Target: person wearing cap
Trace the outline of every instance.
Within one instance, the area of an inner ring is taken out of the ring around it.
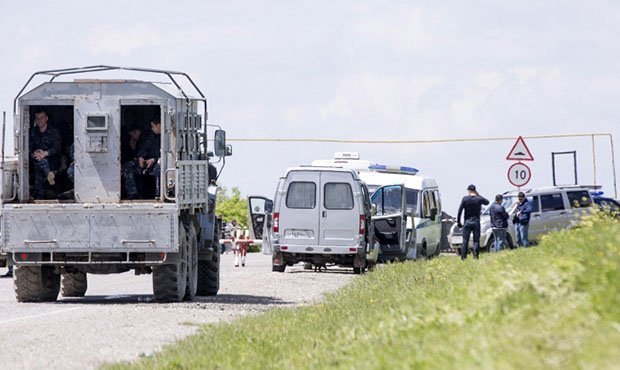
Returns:
[[[462,236],[463,240],[461,248],[461,259],[463,260],[467,258],[468,247],[470,235],[473,233],[473,255],[477,260],[479,252],[480,226],[480,217],[482,205],[488,205],[489,201],[485,198],[479,195],[474,184],[472,184],[467,187],[468,195],[463,197],[457,213],[457,223],[460,228],[462,228]],[[461,223],[461,215],[464,210],[464,223]]]
[[[506,244],[506,233],[508,226],[508,220],[509,216],[505,209],[502,205],[503,199],[503,195],[499,194],[495,196],[495,202],[489,207],[490,215],[490,219],[494,237],[494,249],[496,253],[503,249]]]
[[[519,192],[518,195],[517,213],[513,221],[515,225],[515,230],[517,242],[517,245],[523,247],[529,247],[529,240],[528,240],[530,216],[532,211],[532,208],[530,203],[525,196],[524,192]]]

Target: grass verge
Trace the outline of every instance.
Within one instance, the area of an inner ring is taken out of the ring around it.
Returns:
[[[393,264],[362,277],[338,292],[328,296],[324,303],[295,309],[277,309],[255,317],[248,317],[232,323],[206,326],[201,332],[166,348],[159,354],[130,363],[107,365],[111,369],[138,368],[262,369],[269,368],[339,368],[356,369],[465,368],[516,369],[617,368],[620,364],[620,222],[600,218],[591,221],[582,229],[555,233],[545,238],[540,246],[482,256],[480,260],[441,257],[430,261]]]

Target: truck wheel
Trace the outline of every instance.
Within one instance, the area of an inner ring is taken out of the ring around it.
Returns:
[[[60,288],[60,274],[55,273],[53,266],[14,266],[14,288],[18,302],[52,302],[57,300],[58,295]]]
[[[71,273],[63,271],[61,273],[61,293],[63,297],[83,297],[87,290],[87,274],[83,272],[79,272]]]
[[[212,243],[213,247],[213,251],[211,254],[211,258],[207,260],[198,260],[197,296],[212,296],[217,294],[219,290],[219,281],[220,276],[219,272],[220,262],[220,247],[219,240],[216,236]]]
[[[153,285],[154,297],[156,301],[165,302],[178,302],[182,300],[185,295],[187,283],[187,262],[188,244],[184,227],[182,223],[179,223],[179,253],[177,261],[174,264],[160,265],[153,267]]]
[[[186,290],[184,298],[186,300],[192,300],[195,296],[197,291],[198,277],[198,259],[197,236],[196,230],[193,222],[190,222],[188,236],[188,244],[187,265],[187,283]]]

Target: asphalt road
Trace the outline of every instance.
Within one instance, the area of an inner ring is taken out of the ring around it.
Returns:
[[[102,363],[134,359],[158,351],[165,345],[192,334],[198,330],[199,324],[232,320],[241,316],[259,313],[271,308],[307,304],[320,299],[325,292],[336,290],[350,281],[355,277],[350,269],[329,268],[327,272],[304,271],[300,264],[288,269],[284,274],[271,272],[270,257],[260,254],[250,254],[245,267],[233,267],[233,255],[223,255],[220,293],[213,297],[197,297],[194,301],[170,304],[160,304],[152,301],[151,275],[136,276],[131,273],[111,275],[88,275],[89,288],[84,298],[59,298],[59,302],[38,304],[17,303],[14,296],[12,279],[0,278],[0,369],[72,369],[95,368]],[[6,270],[0,269],[2,275]]]

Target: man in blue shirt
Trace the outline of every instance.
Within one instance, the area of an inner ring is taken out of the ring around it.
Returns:
[[[490,213],[490,219],[494,237],[494,246],[495,252],[502,250],[506,244],[506,232],[508,225],[508,220],[509,216],[505,209],[502,205],[503,200],[503,196],[499,193],[495,198],[495,202],[491,205],[489,209]]]
[[[468,185],[468,196],[463,197],[457,213],[457,220],[458,226],[462,228],[462,236],[463,240],[461,250],[461,259],[464,260],[467,256],[470,233],[473,233],[474,242],[473,243],[473,254],[475,259],[478,259],[479,249],[480,227],[480,220],[481,206],[490,204],[488,200],[477,193],[475,185]],[[464,211],[464,224],[460,222],[462,212]]]
[[[518,197],[519,202],[517,206],[517,211],[516,216],[514,220],[515,224],[515,229],[517,241],[517,245],[524,247],[529,247],[529,243],[528,236],[530,217],[532,210],[530,202],[528,201],[523,192],[519,192]]]

